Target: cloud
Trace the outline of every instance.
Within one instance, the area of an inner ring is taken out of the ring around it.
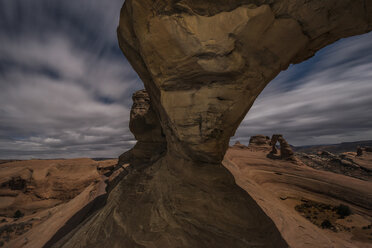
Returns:
[[[286,71],[282,72],[263,92],[256,101],[231,141],[241,140],[248,143],[249,136],[257,134],[270,135],[274,133],[281,133],[294,145],[301,145],[335,143],[346,141],[350,141],[372,139],[372,96],[372,86],[371,82],[372,76],[372,54],[367,52],[372,49],[372,33],[342,40],[322,50],[313,58],[301,64],[292,66]]]
[[[112,1],[108,3],[96,0],[69,2],[64,1],[54,2],[39,0],[31,2],[14,0],[0,2],[0,84],[0,158],[102,157],[115,157],[132,146],[134,139],[128,128],[131,93],[143,87],[138,77],[125,59],[118,47],[115,33],[122,1]]]
[[[143,88],[143,84],[124,57],[117,44],[116,29],[123,0],[101,1],[97,0],[61,1],[39,0],[29,1],[14,0],[0,2],[0,159],[13,158],[25,159],[29,158],[116,157],[135,143],[134,139],[128,128],[129,112],[132,103],[131,96],[134,91]],[[368,53],[371,49],[371,34],[343,40],[319,52],[315,57],[298,65],[291,66],[288,71],[281,73],[264,91],[255,103],[232,140],[248,141],[250,135],[261,133],[269,135],[273,133],[283,133],[292,144],[332,143],[338,141],[372,138],[371,124],[371,100],[372,84],[369,83],[371,78],[372,54]]]

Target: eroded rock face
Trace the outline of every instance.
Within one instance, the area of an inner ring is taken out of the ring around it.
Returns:
[[[88,248],[115,247],[193,247],[198,248],[213,247],[218,248],[235,247],[239,248],[254,247],[281,248],[288,247],[277,228],[272,221],[249,195],[235,184],[234,178],[222,165],[208,164],[201,164],[195,165],[193,161],[184,160],[171,156],[164,156],[151,166],[138,170],[132,170],[109,195],[106,205],[53,247],[84,247]]]
[[[312,0],[232,0],[228,1],[158,0],[127,0],[122,10],[118,35],[120,45],[124,53],[144,82],[160,118],[168,143],[168,151],[186,159],[214,163],[220,163],[228,146],[229,140],[261,91],[280,71],[286,69],[290,63],[298,63],[312,56],[321,48],[341,38],[368,32],[372,29],[372,2],[362,0],[332,0],[328,1]]]
[[[260,135],[251,136],[251,137],[249,141],[249,147],[252,148],[257,148],[266,150],[271,148],[271,141],[269,137],[268,136]]]
[[[238,141],[237,140],[233,146],[233,148],[238,149],[245,149],[248,147],[242,144]]]
[[[166,141],[158,118],[151,105],[151,102],[148,94],[145,90],[141,90],[134,93],[132,98],[133,102],[130,115],[130,124],[129,126],[137,141],[136,145],[130,150],[122,154],[119,158],[119,166],[129,162],[133,166],[148,164],[155,162],[166,150]]]
[[[366,152],[371,152],[372,154],[372,147],[364,146],[366,147],[358,147],[357,150],[357,156],[361,156]]]

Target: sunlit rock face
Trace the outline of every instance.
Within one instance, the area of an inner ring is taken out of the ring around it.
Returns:
[[[119,43],[124,53],[142,79],[158,114],[167,139],[169,152],[187,159],[212,163],[220,163],[227,148],[229,140],[261,91],[279,72],[287,68],[290,63],[298,63],[312,56],[321,48],[343,37],[365,33],[371,30],[372,2],[360,0],[276,0],[232,0],[228,1],[162,0],[127,0],[122,9],[118,33]]]

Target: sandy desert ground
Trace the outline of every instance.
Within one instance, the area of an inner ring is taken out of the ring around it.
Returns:
[[[223,164],[234,176],[238,185],[244,189],[273,221],[290,247],[364,247],[372,247],[372,181],[369,177],[361,179],[325,170],[311,168],[300,160],[292,161],[268,158],[269,148],[238,145],[230,148],[225,156]],[[62,237],[91,213],[105,203],[108,182],[113,180],[118,171],[109,177],[118,160],[95,161],[91,159],[72,159],[68,160],[38,160],[3,162],[0,166],[0,247],[47,247]],[[354,152],[346,155],[366,167],[370,167],[372,163],[372,154],[366,153],[358,158]],[[351,214],[343,218],[336,212],[341,203],[351,209]],[[330,226],[325,226],[324,220],[329,221]]]
[[[228,150],[223,163],[235,177],[237,183],[252,196],[265,212],[275,223],[285,239],[291,247],[372,247],[372,183],[371,178],[366,181],[327,171],[313,169],[300,161],[296,162],[268,159],[267,155],[269,151],[264,149],[245,147],[233,147]],[[332,209],[342,204],[351,208],[352,214],[342,219]],[[358,159],[368,164],[372,163],[370,153]],[[322,228],[321,223],[327,219],[332,222],[333,228]],[[305,208],[303,213],[299,212],[301,208]]]
[[[43,247],[48,241],[66,233],[74,222],[79,222],[93,209],[100,203],[100,196],[106,195],[106,182],[107,178],[98,169],[112,168],[117,162],[117,160],[96,161],[83,158],[81,159],[57,160],[38,160],[18,161],[0,164],[0,246],[11,247]]]

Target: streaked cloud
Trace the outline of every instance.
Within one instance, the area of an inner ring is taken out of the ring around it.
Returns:
[[[0,0],[0,159],[10,158],[103,157],[116,157],[135,143],[134,139],[128,128],[131,94],[144,86],[123,56],[117,45],[116,29],[123,0],[102,1],[98,0],[63,1],[37,0],[31,1],[13,0]],[[269,135],[273,133],[283,133],[292,144],[331,143],[350,140],[372,139],[371,84],[372,73],[371,34],[341,41],[319,52],[314,58],[301,64],[292,66],[287,71],[282,73],[264,90],[243,122],[233,140],[248,142],[250,135],[261,133]]]
[[[283,72],[263,91],[242,123],[232,141],[239,140],[247,143],[250,135],[261,134],[270,135],[274,133],[282,133],[292,145],[323,144],[372,139],[372,52],[372,32],[365,35],[344,39],[322,50],[314,57],[307,61],[297,65],[292,65],[288,70]]]
[[[0,158],[106,157],[115,157],[133,145],[133,138],[128,127],[132,93],[143,86],[117,46],[116,31],[122,1],[103,2],[96,0],[70,2],[62,1],[16,1],[0,1],[0,74]]]

